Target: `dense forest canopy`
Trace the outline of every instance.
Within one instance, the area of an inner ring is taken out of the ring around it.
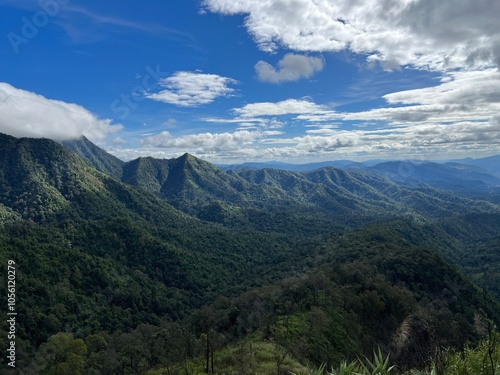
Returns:
[[[273,169],[240,169],[227,171],[188,154],[168,161],[142,157],[125,164],[83,138],[62,145],[47,139],[16,138],[0,134],[0,265],[15,260],[17,329],[16,333],[17,367],[4,373],[49,374],[186,374],[208,373],[263,374],[311,373],[312,369],[338,369],[343,361],[357,371],[369,370],[370,361],[385,361],[396,372],[425,370],[449,371],[451,364],[459,360],[482,363],[484,372],[494,374],[494,367],[500,362],[495,327],[500,321],[500,208],[492,198],[494,192],[475,182],[466,189],[463,184],[448,189],[421,181],[400,181],[385,174],[392,167],[384,165],[381,171],[340,169],[329,166],[311,171],[289,171]],[[10,345],[6,324],[0,327],[0,345],[4,354]],[[7,278],[0,279],[1,294],[7,299]],[[7,369],[5,356],[0,366]]]

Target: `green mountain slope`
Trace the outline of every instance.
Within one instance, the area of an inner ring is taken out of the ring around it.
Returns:
[[[320,231],[328,227],[333,230],[336,226],[333,220],[325,215],[317,212],[314,205],[308,202],[298,200],[281,190],[264,184],[257,184],[247,181],[240,176],[228,173],[217,167],[188,154],[176,159],[164,160],[149,158],[140,158],[127,163],[124,168],[123,182],[141,187],[163,198],[178,209],[207,221],[217,222],[235,228],[244,228],[258,230],[290,233],[295,232]]]
[[[222,170],[189,154],[185,154],[177,159],[161,160],[150,158],[142,158],[129,162],[126,166],[123,181],[135,185],[143,187],[167,199],[173,203],[186,209],[192,206],[205,203],[212,199],[222,199],[229,203],[244,203],[244,196],[240,193],[249,187],[237,178],[230,177]]]
[[[464,255],[461,262],[466,273],[471,276],[474,281],[488,292],[500,300],[500,236],[495,236],[497,237],[486,239],[476,244],[471,245],[468,250]]]
[[[478,312],[484,311],[498,322],[500,307],[457,269],[463,269],[494,294],[491,280],[496,280],[495,266],[500,220],[495,206],[482,202],[465,200],[436,190],[411,190],[363,172],[347,172],[328,167],[305,174],[273,170],[228,172],[188,155],[172,160],[138,159],[123,166],[125,184],[87,165],[83,159],[58,143],[45,139],[21,139],[0,135],[0,265],[11,259],[16,262],[19,368],[42,374],[56,360],[50,349],[65,331],[89,348],[83,359],[87,373],[138,373],[185,366],[216,357],[230,344],[259,342],[259,346],[273,350],[271,361],[285,354],[297,360],[288,363],[303,369],[307,362],[337,364],[340,359],[369,353],[379,344],[402,366],[423,365],[438,346],[460,348],[465,343],[480,338],[474,327]],[[410,339],[398,346],[394,338],[405,323],[413,329]],[[215,368],[238,372],[238,357],[224,363],[214,360]],[[0,327],[0,346],[3,351],[7,346],[5,327]],[[5,278],[0,278],[0,291],[7,291]],[[395,216],[406,216],[407,220],[391,219]]]
[[[313,203],[320,209],[325,209],[334,214],[336,213],[345,220],[354,217],[384,218],[398,216],[412,217],[421,221],[440,218],[452,215],[473,212],[498,212],[499,207],[488,202],[478,201],[458,197],[452,194],[430,188],[411,188],[394,183],[383,177],[363,171],[348,171],[330,167],[326,167],[311,172],[303,173],[273,170],[245,171],[239,172],[240,176],[250,181],[279,188],[296,198],[305,202]]]
[[[460,215],[472,212],[498,212],[499,206],[487,202],[464,198],[426,186],[413,187],[394,182],[378,174],[365,171],[345,170],[329,167],[325,167],[309,172],[296,172],[273,169],[226,171],[186,153],[178,159],[139,158],[123,165],[122,181],[145,189],[165,199],[176,208],[205,220],[239,228],[246,227],[268,231],[274,226],[274,231],[289,232],[300,231],[301,223],[309,223],[308,231],[318,228],[317,234],[328,228],[344,228],[358,226],[368,222],[396,217],[408,217],[420,221],[434,220],[452,215]],[[102,149],[95,158],[101,158]]]
[[[235,293],[250,285],[279,277],[281,271],[261,277],[267,270],[290,252],[294,238],[255,232],[235,232],[188,216],[171,207],[166,201],[144,190],[123,184],[90,167],[76,155],[57,143],[46,139],[19,139],[0,135],[0,204],[0,261],[15,260],[18,268],[18,282],[24,286],[20,291],[18,308],[20,337],[32,345],[46,340],[48,336],[61,330],[88,332],[98,329],[131,329],[141,322],[157,323],[161,317],[180,318],[220,293]],[[6,291],[3,278],[0,287]]]
[[[352,360],[363,354],[371,357],[373,348],[380,346],[385,353],[390,353],[391,363],[397,365],[399,371],[425,366],[440,347],[461,348],[467,343],[478,339],[482,333],[477,327],[483,313],[498,322],[499,318],[500,304],[486,295],[454,266],[449,264],[440,254],[443,243],[434,245],[432,238],[440,229],[413,223],[407,220],[397,220],[356,229],[308,246],[304,252],[318,263],[317,268],[304,274],[297,274],[276,283],[252,290],[228,301],[220,299],[194,316],[194,326],[200,336],[210,327],[212,340],[216,341],[218,337],[232,337],[235,341],[215,354],[217,371],[229,373],[241,371],[240,362],[243,357],[247,367],[262,369],[262,373],[271,374],[280,354],[317,365],[337,366],[343,359]],[[265,345],[273,355],[264,360],[259,348]],[[191,362],[199,372],[203,371],[203,358]],[[288,371],[297,372],[299,365],[285,364]],[[256,354],[244,356],[243,350]]]
[[[85,137],[83,136],[78,139],[63,141],[62,144],[74,152],[84,160],[85,160],[88,165],[114,178],[119,180],[122,178],[124,162],[116,157],[108,153],[91,142]]]
[[[406,220],[389,221],[364,227],[361,232],[365,235],[363,240],[378,243],[384,245],[391,242],[403,248],[410,247],[425,249],[441,257],[459,269],[487,291],[492,297],[500,300],[499,286],[498,281],[500,266],[500,246],[498,234],[500,230],[500,214],[490,214],[485,213],[451,217],[432,223],[419,224]],[[350,237],[343,245],[349,247],[348,243],[354,240]]]
[[[30,219],[40,222],[66,218],[74,218],[97,219],[105,217],[130,217],[135,219],[180,220],[184,216],[165,202],[158,199],[153,194],[145,194],[129,186],[122,184],[110,177],[90,167],[76,155],[52,140],[44,139],[15,138],[0,134],[0,203],[25,219]]]

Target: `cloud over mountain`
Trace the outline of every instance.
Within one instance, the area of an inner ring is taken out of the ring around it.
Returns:
[[[0,83],[0,132],[19,137],[45,137],[60,140],[75,138],[83,135],[95,141],[103,140],[110,134],[122,130],[122,125],[114,124],[108,119],[100,119],[82,106],[57,100],[48,99],[41,95],[28,91],[16,88],[6,83]]]

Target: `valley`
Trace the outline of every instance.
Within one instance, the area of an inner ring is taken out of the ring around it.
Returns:
[[[437,361],[437,350],[461,351],[468,345],[481,345],[491,332],[482,328],[500,321],[499,259],[500,207],[491,198],[497,179],[484,171],[454,166],[441,167],[429,178],[428,167],[417,167],[411,182],[394,172],[392,164],[353,169],[328,166],[301,171],[266,168],[238,168],[226,170],[188,154],[174,159],[139,158],[125,163],[83,138],[61,144],[49,139],[17,138],[1,134],[0,139],[0,265],[15,259],[18,275],[18,367],[27,373],[117,374],[234,373],[309,373],[307,369],[339,366],[341,362],[371,356],[376,348],[387,354],[399,373],[427,368]],[[2,349],[7,345],[6,332],[0,331]],[[5,279],[0,280],[0,290],[6,291]]]

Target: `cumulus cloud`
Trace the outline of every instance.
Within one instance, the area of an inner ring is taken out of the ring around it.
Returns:
[[[49,99],[35,93],[16,88],[6,83],[0,83],[0,131],[16,137],[43,137],[61,140],[76,138],[83,135],[94,141],[99,141],[122,129],[122,125],[114,124],[108,119],[101,119],[80,105],[68,103],[62,101]]]
[[[289,53],[284,56],[278,63],[278,67],[277,69],[270,64],[264,61],[260,61],[255,65],[255,69],[258,79],[265,82],[278,83],[297,81],[303,78],[309,78],[324,68],[324,59],[320,57],[307,56]]]
[[[250,118],[262,116],[276,116],[292,114],[302,114],[319,113],[329,110],[326,106],[316,104],[307,100],[288,99],[280,102],[263,102],[247,104],[244,107],[233,109],[236,114],[243,117],[250,117]]]
[[[389,105],[398,105],[394,107],[379,108],[364,112],[346,114],[343,118],[347,120],[383,120],[395,124],[422,122],[447,123],[470,121],[489,121],[500,112],[500,73],[496,68],[482,71],[463,71],[450,73],[445,76],[438,85],[421,89],[409,90],[387,94],[383,97]]]
[[[493,0],[442,2],[430,0],[375,0],[368,2],[348,0],[248,0],[244,1],[222,0],[202,0],[206,11],[227,15],[244,15],[244,25],[261,50],[274,53],[283,48],[296,52],[287,56],[306,56],[297,53],[348,51],[365,57],[368,66],[378,64],[387,70],[402,69],[428,70],[442,79],[429,87],[390,93],[384,96],[385,105],[359,112],[339,112],[311,100],[291,99],[278,102],[251,103],[232,111],[238,118],[268,119],[279,115],[281,121],[306,128],[304,135],[286,138],[286,134],[265,141],[267,145],[274,144],[278,147],[268,148],[258,155],[278,155],[282,158],[312,155],[319,158],[328,158],[342,153],[348,157],[359,155],[381,156],[424,153],[429,154],[448,153],[452,150],[473,152],[500,151],[500,134],[498,114],[500,110],[500,30],[497,19],[500,12],[500,2]],[[284,58],[274,67],[261,60],[255,67],[260,80],[278,83],[307,76],[306,69],[294,68]],[[340,129],[347,123],[352,129]]]
[[[120,137],[118,137],[114,139],[113,142],[114,145],[124,145],[128,143],[129,142],[124,139]]]
[[[436,86],[390,93],[384,96],[387,105],[365,111],[355,112],[339,112],[309,100],[290,99],[277,102],[260,102],[247,104],[243,107],[232,109],[236,116],[226,122],[239,122],[247,118],[264,129],[272,129],[272,124],[278,121],[279,132],[273,133],[274,137],[266,139],[260,138],[253,139],[252,150],[257,150],[254,155],[255,160],[273,156],[280,159],[293,158],[306,158],[312,155],[317,158],[348,157],[367,155],[371,157],[400,157],[405,155],[432,154],[449,154],[451,150],[473,152],[500,152],[500,71],[492,68],[476,71],[455,71],[444,74]],[[287,137],[290,122],[306,129],[304,135]],[[353,129],[341,129],[346,120],[353,125]],[[356,126],[356,121],[360,121],[362,126]],[[281,116],[279,121],[273,116]],[[248,148],[246,154],[251,153]]]
[[[358,120],[367,121],[382,121],[394,125],[403,125],[413,123],[449,123],[471,121],[489,121],[500,112],[500,72],[496,69],[486,69],[479,71],[457,71],[445,74],[441,80],[436,86],[390,93],[383,96],[387,104],[386,106],[365,111],[357,112],[346,112],[342,113],[324,109],[300,114],[295,118],[301,121],[318,123],[339,120],[354,121]]]
[[[345,131],[341,132],[332,131],[328,136],[308,135],[292,139],[296,142],[298,148],[306,152],[323,152],[323,153],[336,150],[342,148],[357,146],[360,142],[360,134],[356,132]]]
[[[176,157],[185,151],[215,162],[234,162],[248,160],[282,160],[302,162],[309,160],[330,160],[334,158],[346,158],[353,159],[371,157],[396,158],[434,156],[435,158],[452,157],[454,151],[459,155],[460,151],[475,152],[500,152],[500,117],[496,116],[489,121],[465,121],[453,123],[414,123],[401,126],[383,126],[379,128],[368,127],[361,129],[339,129],[336,124],[311,124],[306,134],[297,136],[287,136],[287,131],[277,130],[241,130],[223,133],[205,133],[184,135],[177,137],[167,132],[148,136],[142,141],[143,147],[139,150],[114,150],[114,154],[125,159],[130,159],[138,156],[153,155],[159,157]]]
[[[318,159],[329,159],[342,155],[349,158],[353,158],[361,156],[398,158],[410,156],[415,157],[419,155],[435,155],[439,158],[445,156],[450,157],[450,147],[455,151],[466,150],[470,152],[499,151],[500,128],[498,122],[491,122],[474,122],[468,123],[416,125],[393,128],[353,130],[329,129],[319,129],[320,131],[286,139],[277,139],[273,141],[287,146],[273,149],[275,153],[280,153],[282,158],[291,157],[301,157],[305,159],[312,155]]]
[[[217,98],[230,96],[234,93],[234,89],[228,86],[239,83],[236,80],[214,74],[206,74],[198,72],[179,71],[170,76],[161,80],[160,85],[165,89],[159,92],[146,95],[147,98],[183,107],[194,107],[211,103]]]
[[[262,136],[259,132],[245,130],[242,130],[231,133],[227,132],[223,133],[205,133],[185,135],[177,137],[172,136],[170,132],[166,131],[146,137],[141,141],[142,146],[147,146],[161,148],[166,148],[205,151],[235,150],[243,146],[250,144],[256,139]]]
[[[367,56],[369,62],[380,62],[386,69],[404,65],[433,70],[443,71],[470,66],[485,68],[500,61],[500,29],[497,24],[500,11],[500,3],[496,0],[447,2],[430,0],[376,0],[368,2],[345,0],[334,1],[326,0],[203,0],[204,7],[211,12],[228,15],[245,14],[245,26],[261,49],[267,51],[275,51],[282,48],[305,52],[319,52],[349,50]]]
[[[500,152],[500,116],[489,121],[485,122],[464,122],[449,124],[440,123],[418,124],[410,124],[405,126],[355,129],[337,129],[335,124],[321,125],[314,124],[318,131],[312,131],[304,135],[287,137],[286,132],[275,130],[253,131],[241,130],[230,133],[205,133],[184,135],[177,137],[167,132],[145,137],[142,143],[143,147],[139,149],[121,149],[109,150],[115,155],[126,160],[149,155],[162,158],[170,158],[180,156],[185,151],[214,162],[233,162],[249,160],[283,160],[300,162],[318,160],[330,160],[334,158],[344,158],[355,159],[359,157],[412,158],[431,156],[437,158],[452,157],[454,150],[460,157],[460,151],[475,152]]]

